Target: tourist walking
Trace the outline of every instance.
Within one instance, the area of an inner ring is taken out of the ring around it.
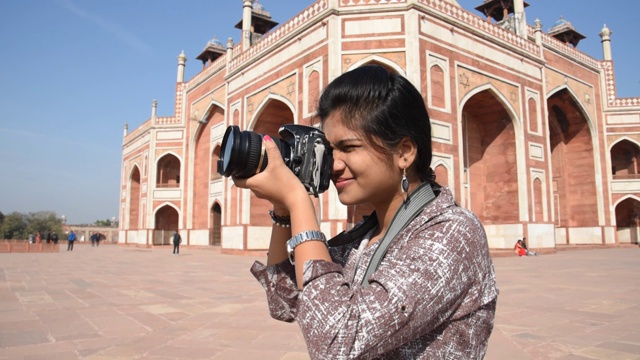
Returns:
[[[58,236],[56,232],[54,231],[52,234],[52,240],[54,245],[57,245],[58,243]]]
[[[173,255],[178,255],[179,253],[179,247],[181,243],[182,240],[180,235],[178,232],[178,230],[176,230],[172,237],[173,239]]]
[[[73,251],[74,243],[76,239],[76,235],[72,229],[68,237],[68,244],[67,251]]]

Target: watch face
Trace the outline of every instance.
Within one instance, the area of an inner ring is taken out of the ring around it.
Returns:
[[[287,244],[287,248],[288,256],[289,260],[292,265],[295,265],[294,258],[294,253],[293,249],[289,243],[288,241]]]

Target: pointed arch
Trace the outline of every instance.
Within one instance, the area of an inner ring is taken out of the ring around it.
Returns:
[[[436,182],[441,185],[450,187],[453,194],[455,194],[455,190],[453,187],[453,180],[452,176],[453,174],[453,170],[450,165],[450,161],[445,161],[445,159],[435,159],[435,157],[431,165],[432,170],[436,173]],[[443,181],[442,177],[446,178]],[[442,167],[443,171],[440,170]]]
[[[521,133],[522,128],[522,124],[521,119],[519,119],[517,115],[518,113],[508,100],[494,85],[490,84],[485,84],[474,88],[467,92],[460,102],[460,108],[463,108],[466,103],[475,95],[480,93],[484,91],[487,91],[493,95],[508,112],[508,114],[511,120],[514,121],[514,126],[516,126],[518,131],[516,132]]]
[[[622,137],[616,139],[609,144],[608,149],[610,152],[614,146],[619,143],[623,141],[628,141],[634,144],[639,147],[640,147],[640,141],[637,140],[625,135],[626,136],[620,136]]]
[[[173,203],[168,201],[165,201],[154,208],[153,212],[154,220],[159,210],[166,206],[168,206],[172,208],[177,212],[180,217],[180,222],[179,220],[180,224],[182,219],[181,220],[182,214],[180,208]],[[155,221],[153,225],[154,227],[156,226]]]
[[[210,178],[211,181],[221,180],[222,176],[217,170],[217,164],[220,157],[221,149],[221,144],[219,141],[213,144],[213,148],[211,152]]]
[[[219,201],[215,199],[209,208],[210,209],[209,244],[211,246],[217,246],[221,245],[221,241],[222,215],[222,207]]]
[[[133,230],[137,230],[139,227],[141,212],[140,213],[141,190],[141,172],[138,164],[134,164],[129,173],[127,191],[128,208],[126,220],[125,229]]]
[[[519,179],[526,179],[526,164],[524,152],[523,123],[516,110],[502,93],[493,84],[483,84],[472,89],[461,99],[458,114],[459,157],[464,160],[459,162],[459,184],[461,191],[461,204],[476,213],[483,222],[497,225],[529,220],[529,201],[526,187],[518,186]],[[505,218],[504,206],[510,207]],[[503,169],[498,174],[496,169]]]
[[[351,64],[345,72],[349,71],[368,64],[372,63],[376,63],[388,68],[395,70],[399,74],[407,78],[406,72],[401,66],[394,62],[388,59],[378,55],[373,54],[363,58],[356,62]]]
[[[448,69],[443,66],[439,63],[435,62],[427,68],[428,84],[428,102],[431,107],[442,109],[448,109],[448,90],[449,84],[447,80]]]
[[[182,215],[180,210],[177,206],[170,202],[165,202],[155,207],[153,214],[153,220],[154,222],[153,227],[154,231],[153,240],[153,245],[169,245],[171,236],[174,232],[178,230],[182,221]]]
[[[626,194],[619,199],[614,202],[613,205],[614,208],[624,201],[630,199],[637,201],[640,203],[640,197],[637,196],[632,194]]]
[[[293,123],[298,124],[297,113],[296,109],[293,103],[287,98],[281,95],[277,94],[270,93],[267,97],[264,98],[256,108],[256,111],[254,111],[253,115],[247,124],[247,129],[251,130],[256,128],[257,123],[258,119],[262,116],[264,112],[269,106],[271,102],[276,101],[280,102],[286,105],[289,109],[293,115]]]
[[[278,129],[285,124],[297,123],[295,107],[288,99],[277,94],[269,94],[256,108],[256,110],[249,122],[248,128],[257,133],[263,134],[267,134],[275,138],[279,138]],[[246,222],[258,226],[271,226],[271,221],[267,211],[273,206],[267,200],[260,199],[248,190],[243,189],[242,200],[242,222]]]
[[[190,143],[189,150],[188,182],[187,209],[187,226],[192,229],[203,230],[208,229],[209,217],[209,209],[208,205],[210,193],[210,183],[212,176],[216,169],[212,160],[213,150],[211,141],[212,135],[212,128],[218,124],[224,123],[225,119],[225,111],[219,102],[212,100],[205,112],[205,117],[199,121],[198,125],[193,134],[193,139]]]
[[[575,92],[568,85],[564,84],[549,91],[546,98],[548,133],[548,142],[551,170],[554,214],[555,226],[561,231],[574,227],[603,226],[605,221],[604,197],[600,196],[604,191],[603,179],[601,175],[602,164],[599,141],[597,136],[598,132],[593,120]]]
[[[625,137],[627,139],[619,139],[612,144],[609,149],[609,155],[611,167],[611,173],[614,180],[633,179],[640,179],[640,147],[637,142]]]
[[[181,172],[183,168],[183,163],[181,157],[176,153],[172,151],[168,151],[158,156],[155,164],[156,172],[156,187],[179,187],[181,182]]]
[[[571,97],[581,112],[581,116],[582,115],[586,121],[590,131],[590,133],[593,139],[593,134],[597,134],[596,124],[595,126],[593,119],[589,115],[588,111],[579,99],[579,97],[570,87],[566,85],[562,85],[553,89],[549,91],[546,97],[547,101],[554,95],[564,90],[566,90],[571,96]]]
[[[627,243],[638,244],[640,239],[640,198],[631,194],[622,197],[613,204],[615,215],[615,221],[617,240],[620,243]]]
[[[202,117],[197,121],[201,124],[204,123],[208,123],[211,115],[213,112],[215,108],[220,108],[222,112],[226,112],[226,109],[223,103],[213,99],[211,99],[211,101],[205,110]]]

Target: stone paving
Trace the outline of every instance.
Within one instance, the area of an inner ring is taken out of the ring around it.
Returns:
[[[110,245],[95,247],[77,243],[73,252],[67,252],[64,246],[59,253],[18,253],[0,254],[0,359],[217,359],[246,359],[285,360],[308,359],[303,339],[296,324],[282,323],[269,318],[263,291],[248,271],[255,258],[247,256],[225,255],[214,249],[195,249],[183,248],[179,256],[172,256],[170,247],[147,249]],[[492,360],[533,359],[640,359],[640,248],[622,248],[567,251],[534,257],[495,257],[494,261],[501,293],[499,299],[495,326],[486,358]]]

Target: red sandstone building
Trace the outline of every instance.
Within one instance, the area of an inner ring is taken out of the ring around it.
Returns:
[[[491,249],[511,248],[517,238],[526,237],[531,248],[552,249],[559,244],[609,244],[637,242],[640,207],[640,177],[637,170],[640,151],[640,98],[617,99],[608,28],[601,29],[604,60],[593,59],[576,48],[583,36],[566,21],[561,21],[546,34],[539,22],[527,26],[524,0],[486,0],[473,10],[461,9],[454,0],[317,0],[295,17],[279,26],[261,6],[245,0],[242,19],[236,27],[242,29],[242,43],[211,41],[195,59],[202,60],[203,70],[191,79],[184,79],[185,54],[179,54],[174,116],[158,117],[155,102],[151,118],[124,136],[122,172],[119,242],[124,244],[165,245],[176,228],[187,245],[220,246],[224,252],[245,252],[267,249],[271,225],[268,204],[215,173],[224,130],[230,125],[275,136],[280,125],[291,123],[313,125],[315,104],[322,89],[341,73],[374,62],[406,77],[422,91],[431,119],[434,154],[432,165],[438,182],[451,188],[460,205],[471,209],[485,225]],[[315,201],[324,233],[332,236],[351,226],[370,209],[341,206],[333,186]]]

